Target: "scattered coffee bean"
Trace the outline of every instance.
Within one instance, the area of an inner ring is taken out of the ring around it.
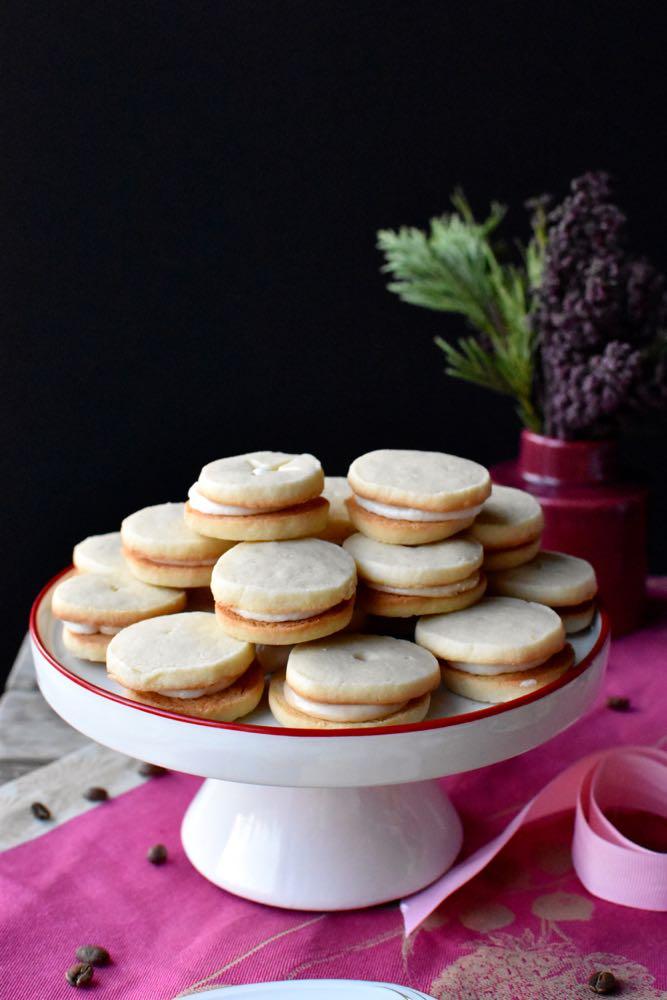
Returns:
[[[33,802],[30,807],[33,816],[38,819],[43,821],[51,819],[51,813],[47,806],[40,802]]]
[[[77,963],[67,970],[66,975],[67,980],[73,987],[84,987],[92,980],[94,971],[92,965],[85,963]]]
[[[76,952],[76,957],[83,963],[95,966],[102,966],[110,963],[110,957],[109,953],[105,948],[95,945],[86,945],[78,948]]]
[[[593,993],[600,994],[612,994],[616,992],[618,987],[618,983],[614,975],[608,971],[600,971],[592,974],[588,981],[588,983]]]
[[[607,707],[613,710],[623,712],[628,711],[630,707],[630,700],[628,697],[618,696],[613,696],[608,698],[607,703]]]
[[[99,802],[108,800],[109,796],[107,791],[104,787],[94,786],[89,788],[83,793],[83,797],[90,802]]]
[[[155,844],[147,851],[147,858],[153,865],[160,865],[165,863],[167,859],[167,852],[166,847],[162,844]]]
[[[145,777],[151,777],[160,776],[168,773],[167,769],[158,765],[151,764],[146,762],[139,763],[138,772],[139,774]]]

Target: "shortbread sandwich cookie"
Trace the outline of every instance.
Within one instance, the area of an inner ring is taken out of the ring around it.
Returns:
[[[127,566],[122,551],[120,531],[105,534],[90,536],[84,539],[75,546],[73,552],[73,564],[80,572],[105,573],[127,572]]]
[[[309,454],[288,454],[268,451],[250,453],[221,459],[204,466],[197,482],[190,488],[185,509],[185,521],[192,529],[204,536],[235,541],[260,541],[290,539],[317,535],[326,528],[329,502],[321,495],[324,483],[323,471],[317,458]]]
[[[462,535],[420,546],[389,545],[358,533],[345,540],[343,547],[355,560],[359,582],[358,603],[367,613],[385,617],[405,617],[452,612],[472,605],[483,596],[486,586],[484,575],[480,572],[483,556],[482,546],[476,541]]]
[[[539,551],[540,541],[544,525],[544,516],[539,502],[528,492],[511,487],[493,484],[491,496],[484,503],[480,513],[471,527],[470,534],[485,547],[484,569],[489,570],[507,568],[529,561]]]
[[[300,728],[341,728],[389,726],[421,721],[428,712],[431,692],[440,685],[440,671],[436,658],[411,642],[384,636],[344,634],[295,647],[290,654],[285,675],[274,676],[269,689],[269,704],[276,719],[285,726]]]
[[[348,481],[354,494],[346,501],[351,521],[357,530],[379,541],[391,544],[419,545],[444,539],[470,527],[491,491],[491,483],[487,470],[475,462],[442,453],[405,450],[379,450],[362,455],[353,462],[348,473]]]
[[[299,539],[279,542],[242,543],[232,548],[219,559],[213,571],[211,585],[219,622],[228,634],[242,640],[270,645],[289,645],[323,637],[345,628],[351,619],[356,588],[356,570],[353,558],[340,547],[320,539]]]
[[[597,582],[594,568],[586,560],[559,552],[542,551],[532,561],[513,569],[506,570],[490,575],[490,586],[493,593],[537,602],[552,607],[560,616],[569,635],[587,628],[592,622],[595,612],[595,596],[597,592]]]
[[[566,646],[563,623],[555,612],[544,605],[511,598],[492,597],[462,611],[419,619],[415,632],[415,641],[441,659],[443,682],[453,692],[476,701],[495,703],[507,701],[543,687],[559,677],[573,665],[574,657],[571,647]]]
[[[119,574],[78,573],[65,579],[55,587],[52,597],[52,614],[63,623],[63,643],[67,650],[80,658],[104,663],[107,649],[112,637],[128,626],[152,617],[171,614],[183,610],[186,603],[185,591],[151,586],[135,579],[127,573]]]
[[[255,651],[253,645],[227,636],[217,622],[214,614],[202,612],[188,612],[143,621],[124,630],[111,641],[107,653],[107,673],[124,688],[124,693],[135,700],[154,707],[203,719],[230,722],[252,712],[262,697],[264,686],[263,670],[254,661]]]
[[[152,585],[185,588],[205,587],[209,585],[213,567],[220,556],[231,547],[234,543],[201,536],[184,522],[184,503],[164,503],[141,509],[125,518],[121,526],[123,552],[129,571],[137,578]]]
[[[345,477],[332,477],[326,476],[324,482],[324,489],[322,494],[329,503],[328,519],[325,529],[317,535],[325,540],[340,544],[356,530],[351,521],[345,501],[353,494]]]

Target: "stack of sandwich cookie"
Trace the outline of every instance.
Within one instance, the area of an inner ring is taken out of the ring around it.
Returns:
[[[342,477],[330,477],[326,476],[324,482],[324,489],[322,494],[329,504],[328,519],[325,529],[319,533],[319,537],[325,540],[340,544],[355,531],[350,518],[346,503],[352,492],[346,478]]]
[[[325,481],[319,460],[309,454],[294,455],[275,452],[256,452],[217,460],[203,467],[197,482],[190,488],[185,509],[185,520],[192,529],[202,535],[219,539],[257,541],[298,538],[320,534],[327,526],[328,502],[321,494]]]
[[[415,641],[441,659],[443,682],[452,692],[475,701],[494,703],[506,702],[546,686],[567,671],[574,662],[574,651],[566,642],[563,625],[556,612],[543,605],[510,598],[484,598],[479,604],[459,612],[422,618],[417,622]]]
[[[358,531],[381,542],[405,545],[419,545],[446,538],[463,530],[471,525],[492,489],[488,471],[477,463],[442,453],[401,450],[380,450],[365,454],[353,461],[347,476],[354,495],[346,501],[351,520]]]
[[[213,614],[189,612],[141,622],[126,629],[112,640],[107,651],[107,670],[110,676],[125,689],[124,693],[132,699],[157,708],[200,718],[226,722],[235,720],[253,711],[261,699],[264,687],[264,674],[254,660],[254,646],[227,636],[219,626]]]
[[[211,584],[218,619],[227,633],[239,639],[271,645],[286,645],[303,642],[329,635],[346,627],[351,619],[356,588],[356,570],[353,558],[340,547],[320,539],[300,539],[280,542],[240,543],[223,555],[214,568]]]
[[[185,591],[150,586],[133,578],[128,574],[112,574],[80,573],[67,578],[57,585],[52,596],[52,614],[63,623],[63,643],[68,651],[81,658],[96,662],[104,662],[108,646],[112,637],[128,626],[148,618],[182,611],[187,603]]]
[[[597,592],[597,583],[594,569],[586,560],[557,552],[543,551],[530,562],[516,568],[501,571],[490,575],[490,583],[493,593],[537,602],[553,608],[560,616],[568,634],[574,634],[588,627],[592,622],[595,612],[595,596]]]
[[[124,519],[121,526],[121,535],[124,555],[129,571],[137,578],[152,585],[190,588],[205,587],[209,585],[213,567],[220,556],[234,544],[200,535],[184,522],[184,503],[164,503],[142,509]]]
[[[73,564],[80,572],[105,573],[127,572],[127,566],[122,552],[120,531],[87,537],[75,546],[73,552]]]
[[[436,658],[413,643],[384,636],[360,636],[347,634],[295,647],[289,655],[286,674],[274,676],[269,689],[269,704],[276,719],[284,726],[298,728],[345,728],[390,726],[418,722],[425,718],[430,704],[430,693],[440,685],[440,672]]]
[[[491,571],[518,566],[531,560],[539,551],[544,523],[544,517],[540,504],[531,494],[519,489],[493,484],[491,495],[486,501],[470,530],[471,535],[483,545],[485,550],[484,570]]]
[[[483,557],[482,545],[470,538],[459,536],[442,541],[419,546],[389,545],[358,533],[347,539],[343,547],[355,560],[360,584],[358,602],[365,611],[373,615],[391,617],[405,617],[452,612],[476,603],[483,596],[486,586],[484,575],[479,572]]]

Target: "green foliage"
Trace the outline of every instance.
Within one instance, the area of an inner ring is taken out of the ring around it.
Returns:
[[[534,337],[530,322],[530,293],[539,283],[544,253],[545,217],[535,213],[533,238],[521,257],[520,265],[504,262],[491,240],[505,215],[505,207],[494,202],[485,221],[477,222],[462,192],[458,191],[451,197],[455,211],[431,220],[428,233],[413,227],[403,227],[397,231],[383,230],[378,233],[378,246],[387,260],[383,270],[394,278],[387,287],[405,302],[436,310],[461,314],[477,333],[459,339],[453,344],[437,336],[436,343],[446,356],[446,373],[514,397],[521,420],[528,428],[540,430],[541,422],[533,404]]]

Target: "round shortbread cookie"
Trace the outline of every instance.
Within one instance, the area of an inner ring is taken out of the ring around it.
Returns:
[[[574,662],[574,652],[571,646],[567,644],[538,667],[523,671],[517,671],[487,676],[468,673],[447,664],[442,664],[442,676],[445,686],[454,693],[472,700],[496,704],[509,701],[544,687],[554,681],[571,668]]]
[[[207,464],[201,471],[197,485],[204,497],[219,504],[262,510],[283,508],[304,502],[319,495],[324,485],[324,477],[320,461],[311,454],[292,454],[264,451],[223,458]]]
[[[52,597],[52,611],[54,616],[66,622],[116,627],[121,628],[148,618],[180,611],[186,606],[186,595],[184,591],[151,586],[135,579],[128,574],[105,574],[81,573],[67,578],[55,587]]]
[[[346,628],[351,620],[354,607],[354,598],[350,598],[333,607],[297,620],[288,620],[271,622],[242,617],[231,608],[217,604],[215,609],[217,618],[223,629],[230,635],[249,642],[270,645],[289,645],[306,642],[327,636]]]
[[[185,612],[185,613],[154,618],[130,626],[114,637],[107,652],[107,669],[109,674],[124,687],[139,691],[150,691],[167,695],[172,691],[207,688],[226,682],[231,683],[246,670],[254,658],[254,648],[251,644],[233,639],[221,630],[214,615],[206,612]]]
[[[274,615],[295,613],[314,614],[331,608],[354,597],[356,585],[356,566],[351,556],[339,546],[319,539],[302,539],[279,542],[242,543],[231,549],[219,559],[213,570],[211,588],[217,605],[230,608],[235,611],[252,612]]]
[[[576,605],[592,599],[597,592],[597,583],[594,569],[586,560],[559,552],[542,551],[531,561],[518,567],[495,573],[490,578],[490,586],[494,593],[541,603],[554,608]]]
[[[451,518],[441,521],[413,521],[383,516],[368,510],[359,505],[356,499],[353,495],[345,501],[352,524],[360,532],[375,540],[391,545],[417,546],[439,541],[450,537],[470,527],[474,520],[474,515],[461,518]]]
[[[406,450],[385,449],[367,453],[354,460],[348,472],[348,480],[353,491],[360,496],[383,504],[413,508],[428,512],[445,512],[456,511],[481,504],[491,493],[491,483],[488,471],[482,466],[472,461],[443,453]]]
[[[510,487],[494,484],[490,496],[485,502],[471,529],[471,535],[475,538],[487,549],[503,549],[518,546],[534,540],[541,535],[544,524],[544,516],[539,502],[526,491]]]
[[[483,549],[479,543],[469,538],[454,538],[417,547],[385,544],[358,532],[346,540],[343,547],[355,560],[359,578],[371,582],[403,588],[436,586],[449,584],[469,578],[482,565]]]
[[[308,537],[321,534],[326,528],[329,506],[328,501],[321,495],[303,503],[273,511],[241,516],[220,515],[195,509],[189,500],[185,505],[184,520],[193,531],[211,538],[224,539],[230,541],[247,541],[251,542],[276,541]]]
[[[532,560],[539,553],[541,544],[541,537],[530,542],[510,548],[493,550],[485,550],[483,567],[486,571],[493,572],[520,566]]]
[[[105,534],[90,536],[75,545],[73,552],[73,564],[79,571],[108,574],[128,571],[122,552],[120,532],[111,532]]]
[[[379,590],[370,585],[361,584],[358,591],[358,603],[366,613],[382,617],[397,618],[450,613],[466,608],[478,602],[484,595],[487,584],[486,577],[482,574],[473,574],[472,585],[468,585],[468,581],[461,581],[459,592],[448,595],[433,596],[396,594]],[[453,589],[458,585],[452,584]]]
[[[184,503],[164,503],[142,509],[124,519],[121,526],[121,534],[124,555],[130,572],[139,579],[157,586],[192,587],[202,587],[209,583],[213,566],[222,553],[228,550],[232,543],[201,536],[184,522]]]
[[[185,504],[178,502],[168,502],[144,508],[126,517],[121,524],[121,536],[124,547],[140,555],[168,562],[216,560],[231,546],[221,541],[202,536],[192,530],[185,524],[184,517]]]
[[[562,649],[565,641],[563,625],[558,615],[551,609],[543,605],[505,597],[485,598],[474,606],[449,614],[420,618],[415,629],[415,641],[443,659],[484,664],[505,664],[509,667],[548,657]]]
[[[328,541],[340,544],[356,530],[351,521],[345,501],[351,496],[351,489],[345,477],[330,477],[326,476],[324,482],[323,496],[329,503],[328,519],[325,529],[318,533],[318,537]]]
[[[107,650],[112,636],[99,633],[89,634],[82,634],[74,632],[64,626],[62,632],[62,638],[63,644],[68,651],[79,658],[94,662],[105,663]]]
[[[269,688],[269,705],[274,716],[279,723],[288,728],[327,729],[375,728],[421,722],[427,715],[430,705],[430,694],[425,694],[418,698],[412,700],[401,710],[388,715],[384,718],[365,722],[332,722],[309,716],[292,707],[284,698],[284,676],[278,674],[272,678]]]
[[[385,636],[343,634],[297,647],[290,653],[287,666],[286,679],[291,688],[302,697],[331,704],[382,705],[401,704],[433,691],[440,684],[440,668],[434,656],[414,643]]]
[[[231,722],[248,714],[256,708],[262,697],[264,689],[264,675],[258,664],[254,664],[231,685],[217,693],[189,699],[179,699],[147,691],[136,691],[124,688],[124,694],[132,700],[161,709],[191,717],[224,722]]]
[[[592,622],[595,615],[596,607],[594,600],[571,607],[562,607],[555,609],[562,619],[565,629],[567,635],[573,635],[589,627]]]

